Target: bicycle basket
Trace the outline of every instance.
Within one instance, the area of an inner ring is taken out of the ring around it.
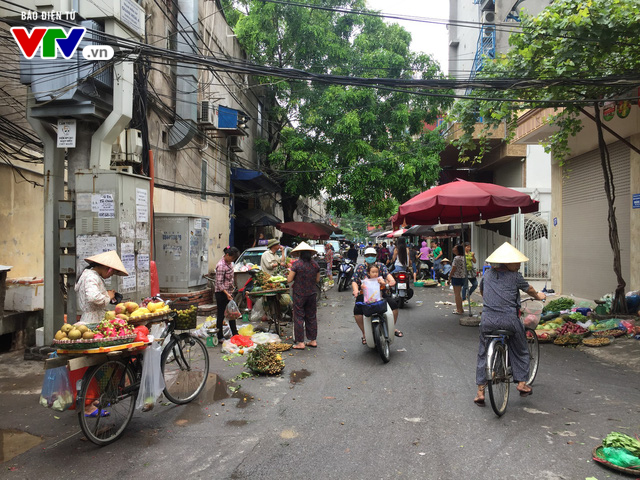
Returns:
[[[192,306],[187,309],[183,310],[176,310],[175,323],[175,330],[186,330],[195,329],[197,325],[197,307]]]
[[[387,308],[387,303],[385,299],[376,302],[368,303],[361,303],[363,315],[369,317],[375,314],[381,314],[386,312]]]

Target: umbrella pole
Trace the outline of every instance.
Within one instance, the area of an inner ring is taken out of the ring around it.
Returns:
[[[464,224],[463,219],[462,206],[460,207],[461,223],[461,234],[462,242],[461,240],[462,245],[464,261],[465,277],[464,279],[465,283],[465,287],[468,280],[468,272],[466,258],[466,254],[464,234]],[[469,317],[472,317],[470,294],[468,297],[468,301]],[[471,290],[468,286],[467,291]]]

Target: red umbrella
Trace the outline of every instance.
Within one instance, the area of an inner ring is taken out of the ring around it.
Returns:
[[[326,225],[313,222],[287,222],[276,224],[276,228],[277,228],[284,233],[291,235],[309,239],[320,240],[318,239],[328,240],[333,232],[333,229]]]
[[[531,199],[530,195],[499,185],[466,181],[458,179],[452,182],[432,188],[417,195],[400,206],[397,215],[392,219],[395,226],[403,223],[417,225],[432,225],[440,223],[470,222],[518,213],[528,213],[538,211],[539,202]]]
[[[455,181],[432,188],[415,196],[400,206],[397,215],[393,217],[393,224],[434,225],[440,223],[448,223],[461,222],[462,241],[464,244],[464,235],[463,222],[484,220],[519,213],[529,213],[538,211],[539,202],[531,199],[530,195],[502,186],[493,184],[474,182],[457,179]],[[465,277],[467,276],[467,265],[464,261]],[[469,316],[472,315],[469,299]]]

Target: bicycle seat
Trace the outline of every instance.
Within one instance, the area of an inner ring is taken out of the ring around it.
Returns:
[[[513,331],[501,329],[490,331],[488,335],[493,336],[504,336],[509,337],[515,334],[514,333]]]

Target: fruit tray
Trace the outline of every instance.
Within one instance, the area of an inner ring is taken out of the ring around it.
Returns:
[[[159,313],[151,313],[138,316],[132,318],[130,316],[127,323],[132,324],[146,323],[152,320],[158,320],[168,318],[171,313],[170,311],[166,311]]]
[[[591,347],[600,347],[609,345],[612,341],[607,337],[601,337],[599,338],[588,338],[583,340],[583,345]]]
[[[98,339],[67,340],[53,340],[53,346],[62,350],[83,350],[104,347],[108,347],[130,343],[135,339],[135,335],[127,335],[129,336],[117,337],[113,337]]]

